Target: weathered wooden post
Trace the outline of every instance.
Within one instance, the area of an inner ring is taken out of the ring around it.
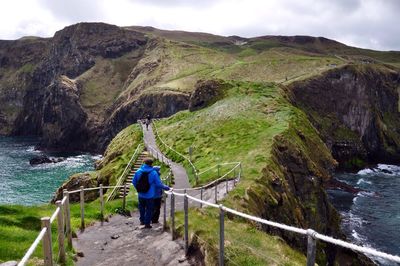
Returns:
[[[228,193],[228,187],[229,179],[226,179],[225,183],[226,185],[226,193]]]
[[[45,228],[47,229],[42,241],[43,245],[43,254],[45,266],[52,266],[53,264],[52,244],[51,234],[51,230],[50,217],[45,217],[41,218],[41,225],[42,229]]]
[[[104,185],[100,184],[99,194],[100,198],[100,206],[101,218],[101,222],[105,221],[104,220],[104,205],[103,190],[103,186]],[[103,224],[102,222],[101,224]]]
[[[63,209],[63,205],[62,205],[60,200],[55,202],[57,203],[56,204],[60,209],[57,216],[58,235],[58,239],[59,255],[59,262],[62,264],[64,264],[66,260],[65,250],[65,246],[64,229],[64,224]]]
[[[83,231],[85,229],[84,214],[84,187],[82,186],[80,186],[80,201],[81,217],[81,230]]]
[[[200,192],[200,200],[203,200],[203,187],[201,187]],[[202,204],[203,205],[201,201],[200,203],[200,208],[202,208]]]
[[[123,192],[123,209],[125,212],[126,206],[126,183],[124,183]]]
[[[220,176],[220,164],[218,164],[217,168],[218,174],[218,179]]]
[[[186,189],[184,191],[184,232],[185,250],[185,255],[188,255],[189,246],[188,233],[188,199]]]
[[[314,230],[310,229],[308,229],[307,232],[307,254],[307,266],[313,266],[315,265],[316,249],[316,241],[315,236],[316,232]]]
[[[224,212],[223,205],[220,205],[220,214],[219,239],[219,265],[222,266],[224,265]]]
[[[68,247],[70,250],[72,247],[72,236],[70,212],[69,196],[69,192],[65,189],[63,191],[63,197],[67,197],[65,203],[64,207],[65,207],[65,221],[66,232]]]
[[[175,198],[173,193],[173,189],[171,189],[171,203],[170,210],[171,226],[171,230],[172,240],[174,240],[175,221]]]

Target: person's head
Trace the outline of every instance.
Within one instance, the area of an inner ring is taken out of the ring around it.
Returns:
[[[149,158],[145,158],[144,160],[144,164],[149,165],[147,166],[152,166],[153,162],[153,159]]]
[[[159,175],[160,173],[160,171],[161,167],[159,166],[153,166],[153,168]]]

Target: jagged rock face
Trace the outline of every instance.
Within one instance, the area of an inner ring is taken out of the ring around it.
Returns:
[[[400,162],[400,133],[398,128],[400,124],[399,99],[400,74],[387,68],[370,66],[347,66],[340,69],[330,71],[323,75],[304,81],[295,83],[290,89],[292,96],[292,101],[309,115],[310,119],[319,131],[338,161],[343,163],[354,158],[361,160],[366,159],[371,162]]]
[[[63,190],[66,189],[69,191],[80,189],[81,185],[85,188],[91,188],[98,187],[97,181],[91,176],[88,173],[78,174],[71,176],[69,180],[62,185],[62,186],[58,188],[51,202],[54,203],[58,200],[61,200],[63,195]],[[93,190],[91,191],[85,191],[84,196],[85,202],[95,200],[99,195],[99,190]],[[70,195],[70,202],[80,202],[80,193],[75,193]]]
[[[96,142],[100,144],[104,150],[110,140],[120,131],[124,128],[140,119],[144,119],[149,115],[153,118],[157,118],[166,117],[176,113],[176,112],[187,109],[189,104],[189,95],[178,92],[171,92],[163,91],[165,92],[141,94],[137,99],[130,101],[117,109],[111,116],[104,127],[104,134]]]
[[[115,26],[102,23],[82,23],[70,26],[56,33],[52,39],[51,44],[51,48],[48,57],[43,63],[40,69],[37,73],[37,76],[50,75],[49,79],[60,74],[66,75],[70,78],[74,78],[81,74],[85,71],[92,67],[95,63],[97,55],[103,58],[114,58],[122,55],[145,44],[147,41],[143,34],[131,31],[127,31]]]
[[[223,91],[224,87],[222,81],[212,80],[208,80],[206,81],[198,81],[195,86],[195,89],[190,98],[189,109],[191,111],[195,111],[204,108],[217,101],[223,96]]]
[[[43,106],[41,126],[42,130],[42,140],[40,146],[47,147],[52,147],[53,149],[72,150],[78,150],[81,148],[79,144],[83,142],[87,141],[88,137],[87,126],[86,127],[87,116],[79,102],[78,89],[75,83],[65,76],[62,76],[45,89],[43,100]]]

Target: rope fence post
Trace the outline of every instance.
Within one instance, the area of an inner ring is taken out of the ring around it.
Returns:
[[[219,266],[223,266],[224,264],[224,212],[223,205],[219,205],[220,213],[219,229]]]
[[[203,189],[204,191],[203,187],[201,187],[200,192],[200,200],[203,200]],[[201,201],[200,203],[200,208],[202,208],[202,204],[203,205]]]
[[[126,187],[126,183],[124,183],[123,192],[123,207],[122,207],[125,212],[126,206],[126,189],[127,191]]]
[[[50,217],[44,217],[42,218],[41,219],[41,227],[42,229],[45,228],[47,229],[42,241],[43,245],[43,252],[44,262],[45,266],[52,266],[53,264],[52,244],[51,234],[51,230]]]
[[[225,181],[226,187],[226,193],[228,193],[228,186],[229,180],[227,180]]]
[[[217,203],[218,199],[218,184],[216,184],[215,187],[215,194],[214,192],[215,196],[215,203]]]
[[[59,200],[55,202],[57,203],[56,204],[60,209],[57,216],[58,235],[58,239],[59,257],[59,262],[62,264],[64,264],[66,260],[65,247],[64,228],[64,224],[63,209],[63,205],[62,205],[60,200]]]
[[[218,164],[217,168],[218,174],[217,175],[219,179],[220,176],[220,164]]]
[[[83,231],[85,229],[84,214],[84,187],[82,186],[80,186],[80,201],[81,217],[81,230]]]
[[[65,223],[67,239],[68,248],[71,249],[72,247],[72,233],[71,226],[70,213],[69,194],[66,188],[63,191],[63,197],[66,197],[65,206]]]
[[[166,215],[167,209],[166,207],[167,203],[167,195],[164,191],[163,194],[163,231],[165,231],[167,226],[167,213]]]
[[[100,200],[100,208],[101,218],[101,222],[105,221],[104,220],[104,206],[103,191],[103,186],[104,185],[100,184],[99,194]]]
[[[184,234],[185,250],[185,254],[187,257],[189,248],[188,229],[188,199],[186,189],[184,191]]]
[[[172,240],[174,240],[175,223],[175,195],[173,194],[173,190],[172,188],[171,199],[170,209],[171,225],[171,230]]]
[[[316,249],[316,240],[315,236],[316,232],[314,230],[310,229],[308,229],[307,232],[307,266],[313,266],[315,265]]]

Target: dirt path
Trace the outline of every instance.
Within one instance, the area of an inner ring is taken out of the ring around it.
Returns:
[[[174,188],[187,188],[191,187],[186,170],[179,164],[175,163],[170,160],[169,161],[174,177],[175,185],[174,183]],[[149,145],[155,149],[160,153],[161,153],[156,143],[155,137],[152,126],[150,124],[147,130],[144,126],[144,130],[143,128],[144,142],[148,145]]]
[[[101,225],[99,222],[85,229],[84,233],[79,233],[77,239],[74,239],[74,247],[79,252],[83,252],[84,257],[80,257],[75,265],[82,266],[90,266],[94,265],[103,266],[160,265],[191,265],[191,263],[185,259],[182,240],[171,241],[171,234],[162,231],[162,224],[155,224],[151,230],[140,229],[139,224],[138,213],[134,212],[131,217],[126,217],[118,215],[112,216],[109,221]]]

